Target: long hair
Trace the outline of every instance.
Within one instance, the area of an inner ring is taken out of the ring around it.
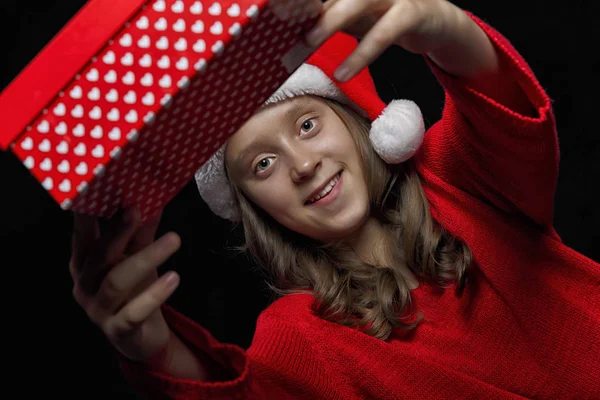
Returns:
[[[377,218],[387,230],[386,260],[392,260],[388,265],[375,265],[362,261],[349,245],[340,242],[324,244],[286,228],[250,201],[234,183],[230,183],[241,212],[245,243],[236,249],[248,253],[265,274],[268,286],[276,296],[298,293],[311,293],[316,297],[311,309],[321,318],[347,326],[360,329],[371,336],[385,340],[389,337],[394,327],[407,330],[415,328],[423,318],[421,314],[415,319],[409,307],[412,303],[408,284],[399,267],[408,268],[422,280],[448,288],[453,281],[457,281],[456,291],[460,293],[464,288],[468,269],[472,262],[472,254],[467,245],[451,235],[431,217],[428,202],[411,159],[400,165],[388,165],[376,153],[369,142],[370,121],[337,101],[319,97],[342,119],[356,143],[366,175],[370,204],[370,215]]]

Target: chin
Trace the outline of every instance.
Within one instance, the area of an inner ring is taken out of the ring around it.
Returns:
[[[310,230],[309,234],[304,235],[323,242],[343,240],[355,234],[364,224],[368,218],[368,206],[356,206],[345,210],[326,220],[321,220],[317,226]]]

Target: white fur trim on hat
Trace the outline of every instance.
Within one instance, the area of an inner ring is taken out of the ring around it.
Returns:
[[[234,198],[226,173],[224,159],[225,143],[212,156],[195,174],[195,180],[200,194],[209,207],[214,213],[222,218],[234,221],[240,221],[240,216],[239,209]]]
[[[332,99],[351,106],[354,110],[364,117],[368,117],[365,111],[345,95],[333,81],[319,68],[313,65],[305,63],[300,66],[296,70],[272,96],[264,103],[263,107],[286,99],[310,94]]]

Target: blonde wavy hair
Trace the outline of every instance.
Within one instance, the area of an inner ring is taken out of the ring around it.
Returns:
[[[311,308],[319,317],[346,326],[358,328],[376,338],[387,340],[394,328],[413,330],[424,318],[421,314],[413,321],[414,314],[408,311],[412,303],[408,284],[399,266],[407,267],[422,280],[447,288],[456,280],[456,290],[460,295],[465,287],[468,269],[472,263],[472,255],[468,246],[451,235],[431,217],[428,203],[412,160],[398,165],[388,165],[375,152],[369,142],[370,121],[344,105],[334,100],[316,97],[331,107],[346,125],[358,148],[366,175],[370,201],[370,213],[387,228],[388,242],[386,260],[394,260],[388,265],[375,265],[362,261],[349,245],[341,242],[324,244],[286,228],[249,200],[230,179],[230,184],[241,212],[245,243],[233,249],[249,254],[267,279],[267,284],[276,297],[296,293],[310,293],[316,296]]]

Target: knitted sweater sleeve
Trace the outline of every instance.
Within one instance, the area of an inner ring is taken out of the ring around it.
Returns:
[[[462,80],[445,72],[429,58],[424,59],[445,90],[445,104],[441,120],[431,127],[425,136],[420,156],[424,169],[456,188],[478,198],[505,213],[516,214],[545,229],[553,231],[553,204],[557,181],[559,160],[559,148],[555,122],[550,100],[526,62],[505,37],[473,15],[466,12],[484,31],[494,45],[501,62],[501,81],[490,83],[491,89],[489,93],[483,93],[471,87]],[[506,95],[503,102],[495,97],[502,91],[507,79],[518,84],[520,94],[506,102]],[[515,110],[514,104],[524,105],[532,111],[526,115]]]
[[[163,312],[170,327],[188,346],[193,352],[203,352],[229,370],[232,380],[218,382],[203,382],[191,379],[182,379],[149,369],[138,363],[132,362],[117,354],[118,361],[125,378],[134,390],[144,399],[190,400],[195,399],[278,399],[315,398],[349,398],[348,385],[343,374],[332,368],[325,359],[314,339],[315,334],[313,325],[293,323],[270,310],[261,314],[257,321],[256,331],[251,345],[247,351],[234,344],[220,343],[202,326],[165,304]]]

